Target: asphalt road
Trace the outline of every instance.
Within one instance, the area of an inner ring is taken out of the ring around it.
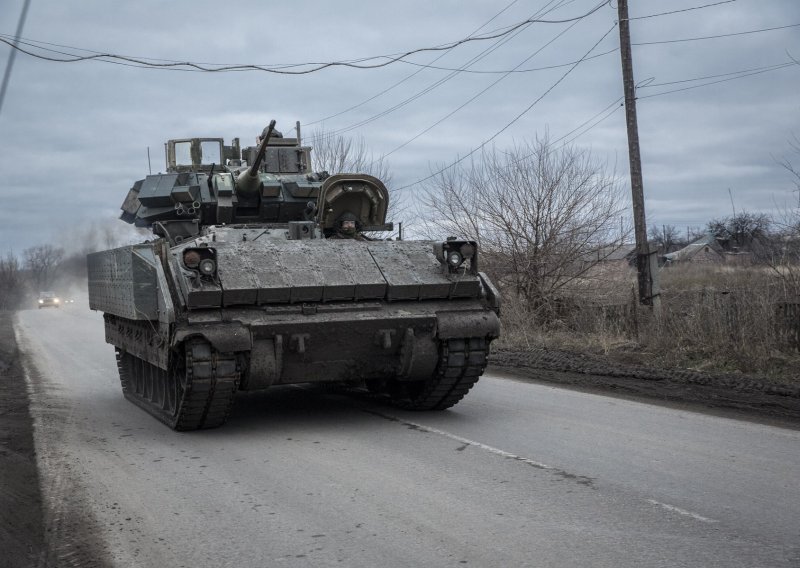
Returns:
[[[549,567],[800,566],[800,431],[712,416],[486,375],[455,409],[438,413],[406,413],[367,399],[290,386],[238,397],[230,422],[219,430],[176,434],[121,397],[112,347],[104,343],[101,316],[77,304],[61,309],[20,312],[17,329],[20,346],[36,366],[28,366],[52,561],[60,565],[235,567],[296,566],[526,566]]]

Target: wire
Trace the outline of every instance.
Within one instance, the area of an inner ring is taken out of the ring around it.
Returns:
[[[334,61],[322,63],[306,63],[286,65],[281,68],[250,64],[219,65],[197,63],[189,61],[173,61],[158,63],[149,60],[108,53],[96,53],[84,56],[75,55],[68,59],[45,56],[23,49],[1,36],[0,41],[19,51],[35,58],[58,63],[70,63],[93,60],[108,62],[112,60],[136,64],[153,68],[188,68],[206,72],[237,71],[260,71],[278,74],[299,75],[308,74],[332,67],[346,67],[358,69],[374,69],[388,66],[412,55],[430,51],[447,51],[470,42],[486,41],[501,38],[525,26],[535,23],[560,24],[579,20],[592,14],[608,3],[604,0],[582,16],[559,20],[547,20],[530,18],[490,35],[472,36],[446,44],[435,46],[415,49],[391,56],[382,55],[363,58],[358,62],[346,61]],[[378,63],[362,64],[362,62],[386,59]],[[305,67],[310,69],[288,70],[289,67]]]
[[[696,41],[729,37],[745,35],[778,30],[791,28],[800,26],[800,23],[769,28],[767,28],[733,33],[699,37],[671,40],[631,43],[635,46],[654,45]]]
[[[477,74],[495,74],[518,73],[526,73],[553,69],[567,67],[575,63],[575,61],[547,66],[534,68],[522,69],[500,70],[485,70],[457,69],[431,65],[429,64],[422,64],[404,60],[403,59],[402,63],[423,68],[447,71],[454,71],[458,70],[464,73]],[[619,51],[619,46],[607,51],[589,57],[585,61],[602,57],[609,54],[614,53]]]
[[[698,81],[723,77],[729,77],[742,74],[756,72],[763,72],[780,69],[781,68],[796,65],[792,62],[786,62],[782,63],[725,73],[680,80],[657,83],[648,83],[637,87],[640,89],[644,89]],[[734,79],[740,77],[733,77]]]
[[[393,106],[367,118],[359,121],[350,125],[324,134],[324,136],[333,136],[343,134],[361,127],[387,115],[407,105],[434,90],[454,77],[462,70],[484,58],[521,33],[524,29],[519,29],[514,34],[504,37],[469,60],[459,69],[454,70],[446,76],[435,81],[413,95],[401,101]],[[533,17],[538,14],[547,14],[564,5],[564,0],[561,0],[556,6],[545,11],[555,0],[550,0],[543,8],[539,9]],[[318,140],[318,138],[312,138],[312,140]]]
[[[398,190],[406,189],[413,186],[433,178],[438,175],[460,163],[487,145],[520,119],[551,92],[572,73],[617,26],[616,22],[608,31],[604,33],[598,41],[585,53],[583,57],[579,60],[525,109],[489,138],[484,141],[465,155],[446,166],[427,176],[409,184],[396,188]]]
[[[624,109],[623,97],[619,97],[599,112],[572,130],[568,132],[559,138],[552,141],[552,144],[556,144],[570,137],[573,133],[577,132],[596,119],[605,113],[607,114],[598,120],[588,128],[565,142],[564,142],[563,146],[568,145],[581,136],[585,134],[607,119],[623,107]],[[531,156],[530,155],[523,158],[524,159]]]
[[[382,156],[381,158],[385,158],[416,140],[420,137],[452,116],[485,93],[510,76],[510,72],[505,74],[496,80],[440,119],[424,129],[411,138],[396,147]],[[516,66],[519,67],[526,63],[562,36],[580,22],[580,19],[567,27]]]
[[[707,4],[699,6],[676,10],[654,14],[643,16],[628,18],[628,21],[645,19],[662,16],[692,11],[734,2],[738,0],[723,0],[718,2]]]
[[[111,64],[133,67],[145,69],[168,71],[195,72],[203,72],[196,69],[181,69],[175,68],[171,69],[161,68],[153,68],[147,65],[128,63],[121,61],[104,60],[103,62]],[[70,56],[75,54],[49,48],[43,47],[41,45],[51,45],[61,47],[59,44],[52,44],[45,42],[38,42],[34,43],[30,41],[19,39],[17,43],[30,46],[47,52]],[[0,42],[2,42],[4,38],[13,40],[14,36],[4,34],[0,34]],[[68,49],[76,49],[81,50],[81,48],[72,48],[68,46],[62,46]],[[16,53],[16,51],[12,51],[12,53]],[[86,51],[90,50],[82,50]]]
[[[760,70],[742,74],[734,77],[730,77],[726,79],[722,79],[715,81],[710,81],[702,84],[685,87],[637,97],[637,99],[643,99],[656,97],[677,92],[685,91],[725,82],[743,78],[768,72],[795,66],[794,62],[771,67]]]
[[[366,104],[399,86],[423,71],[426,66],[421,66],[418,70],[412,73],[376,94],[355,105],[349,107],[341,111],[331,115],[303,124],[303,126],[310,126],[336,117],[361,107]],[[513,0],[483,24],[470,33],[472,36],[516,4],[520,0]],[[433,63],[446,56],[449,51],[439,55],[430,62]]]

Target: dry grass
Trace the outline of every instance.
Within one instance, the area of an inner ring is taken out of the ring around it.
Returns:
[[[604,355],[619,361],[653,366],[690,368],[712,372],[735,372],[787,380],[800,380],[800,338],[796,335],[800,326],[800,290],[794,280],[764,267],[701,266],[688,264],[661,270],[662,308],[660,317],[656,317],[647,309],[637,305],[633,296],[634,281],[629,273],[623,273],[615,280],[608,276],[578,290],[548,311],[546,316],[529,312],[519,300],[506,294],[504,298],[502,346],[515,348],[550,347]]]

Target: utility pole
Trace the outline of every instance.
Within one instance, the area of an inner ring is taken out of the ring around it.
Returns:
[[[2,108],[5,96],[10,79],[11,73],[13,67],[17,49],[16,50],[24,26],[28,10],[30,4],[30,0],[25,0],[12,44],[12,48],[9,55],[6,67],[0,88],[0,111]]]
[[[618,12],[620,36],[620,49],[622,64],[631,182],[637,261],[638,291],[640,304],[652,306],[656,309],[660,308],[657,259],[655,254],[651,255],[648,244],[643,189],[643,183],[636,111],[636,97],[633,70],[627,0],[618,0]]]

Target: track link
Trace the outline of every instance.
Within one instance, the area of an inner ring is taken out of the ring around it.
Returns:
[[[429,380],[411,383],[396,382],[390,392],[392,403],[402,408],[412,410],[440,410],[449,408],[459,402],[479,379],[487,364],[488,346],[485,338],[461,338],[441,341],[439,360],[434,376]]]
[[[225,423],[229,415],[240,380],[240,371],[234,354],[218,353],[205,339],[193,338],[185,342],[182,357],[174,357],[168,372],[117,347],[117,360],[123,392],[126,398],[174,429],[183,431],[218,427]]]

